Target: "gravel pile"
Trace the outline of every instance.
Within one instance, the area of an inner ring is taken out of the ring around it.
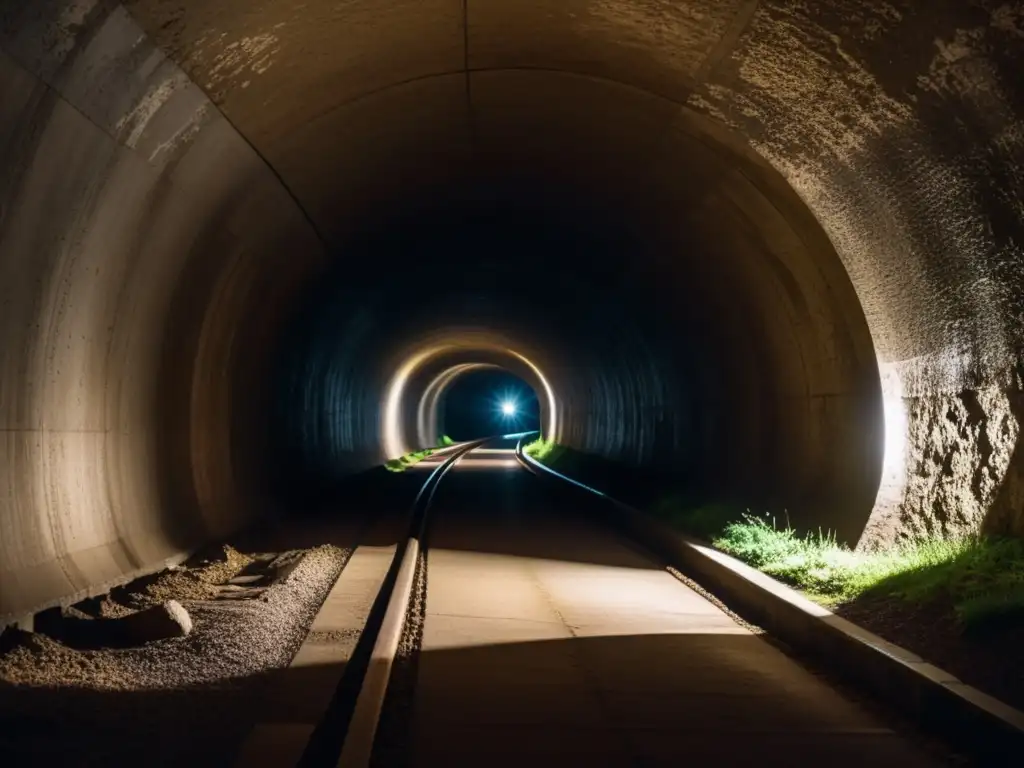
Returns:
[[[30,765],[112,768],[119,766],[188,766],[194,768],[232,765],[253,724],[259,721],[279,686],[292,679],[289,664],[351,552],[331,545],[251,557],[229,548],[194,567],[174,569],[115,590],[108,596],[79,605],[78,618],[117,615],[176,599],[192,617],[193,629],[188,636],[154,641],[127,649],[74,650],[42,634],[20,633],[13,646],[0,655],[0,764],[7,758]],[[248,588],[252,574],[259,574],[258,588]]]
[[[194,629],[187,637],[154,642],[141,647],[122,650],[76,651],[40,634],[27,634],[22,642],[0,658],[0,680],[19,686],[68,686],[107,690],[180,689],[254,675],[265,670],[287,666],[300,645],[316,613],[344,565],[349,551],[331,545],[309,550],[286,579],[262,590],[258,598],[247,600],[215,600],[217,585],[231,578],[254,559],[226,547],[227,560],[195,569],[167,572],[137,596],[130,607],[136,609],[175,598],[191,615]]]
[[[154,577],[143,578],[132,584],[118,589],[100,599],[94,610],[97,615],[104,618],[120,618],[133,612],[172,600],[184,601],[209,600],[217,597],[220,585],[224,584],[254,562],[255,558],[240,552],[229,545],[223,545],[219,557],[209,558],[192,567],[179,567],[167,570]]]

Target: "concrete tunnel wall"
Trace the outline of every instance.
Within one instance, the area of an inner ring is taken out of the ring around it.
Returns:
[[[259,496],[249,493],[243,453],[260,435],[245,423],[262,406],[263,346],[271,344],[278,316],[308,271],[323,261],[324,251],[301,212],[263,162],[184,74],[151,43],[123,8],[111,7],[98,19],[72,13],[58,4],[33,3],[32,13],[4,15],[0,57],[0,164],[4,169],[0,194],[0,346],[4,351],[0,380],[0,413],[4,431],[0,469],[0,615],[16,615],[61,598],[82,595],[182,556],[201,542],[236,529],[250,517]]]
[[[873,543],[922,532],[1024,531],[1024,463],[1020,451],[1024,207],[1023,12],[1020,2],[907,2],[727,0],[723,2],[365,0],[344,4],[183,0],[179,3],[46,0],[1,5],[0,332],[3,336],[0,405],[5,431],[0,500],[0,615],[17,615],[149,569],[243,525],[271,504],[262,478],[274,455],[265,415],[271,411],[273,373],[287,320],[369,219],[387,221],[391,208],[465,200],[474,184],[516,181],[553,209],[567,204],[623,222],[641,244],[605,275],[583,256],[548,266],[617,285],[676,346],[632,366],[616,351],[575,346],[549,328],[524,328],[527,342],[543,350],[562,403],[565,442],[623,460],[687,461],[711,488],[794,507],[802,522],[834,525],[850,540]],[[321,442],[323,462],[355,469],[381,459],[378,395],[402,338],[381,338],[374,356],[309,383],[309,408],[335,403],[355,424],[343,440]],[[692,437],[672,457],[651,449],[651,431],[666,419]],[[660,403],[655,416],[622,415],[636,397]]]

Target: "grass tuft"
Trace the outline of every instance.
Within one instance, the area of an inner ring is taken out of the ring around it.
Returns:
[[[398,458],[386,461],[384,465],[387,470],[394,472],[401,472],[421,461],[434,453],[435,449],[431,448],[409,453]]]
[[[778,579],[804,591],[813,599],[833,607],[854,601],[863,596],[896,597],[914,604],[946,599],[952,603],[958,619],[966,626],[977,627],[997,622],[1017,622],[1024,619],[1024,540],[972,537],[957,539],[931,539],[901,544],[887,550],[872,552],[854,551],[836,541],[833,535],[823,532],[801,535],[788,526],[778,527],[776,520],[747,514],[739,520],[728,523],[712,541],[716,547]]]
[[[455,441],[446,434],[440,438],[439,444],[437,448],[430,448],[415,452],[412,452],[400,457],[386,461],[384,465],[387,470],[394,472],[402,472],[431,455],[438,449],[455,445]]]
[[[562,451],[561,447],[554,440],[545,440],[540,438],[523,447],[523,452],[542,463],[550,465],[558,458]]]

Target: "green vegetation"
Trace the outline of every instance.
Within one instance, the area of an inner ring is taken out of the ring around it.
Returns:
[[[780,527],[775,520],[748,514],[721,525],[730,515],[727,507],[704,507],[677,518],[672,521],[712,539],[713,545],[766,573],[805,592],[810,598],[833,608],[860,598],[893,598],[914,603],[940,602],[951,605],[959,621],[968,628],[1024,619],[1024,541],[1016,539],[971,537],[958,539],[930,539],[899,545],[886,551],[857,552],[837,542],[831,534],[821,532],[801,535],[788,525]]]
[[[429,448],[416,452],[412,452],[398,458],[386,461],[384,465],[387,470],[394,472],[402,472],[431,455],[439,448],[447,447],[456,444],[449,436],[445,435],[440,438],[440,445],[436,448]]]
[[[402,472],[434,453],[435,449],[427,449],[417,452],[412,452],[395,459],[388,460],[384,465],[387,470],[394,472]]]
[[[801,533],[792,527],[786,515],[779,521],[767,514],[756,516],[731,503],[698,504],[681,493],[654,504],[648,511],[674,527],[709,540],[717,548],[804,592],[810,598],[833,609],[856,601],[881,600],[951,610],[964,628],[973,631],[1009,624],[1024,625],[1024,540],[1011,538],[969,537],[954,539],[930,538],[873,552],[854,550],[840,543],[829,532]],[[523,448],[530,456],[548,465],[569,457],[565,448],[551,441],[536,440]]]
[[[561,454],[564,449],[552,440],[545,440],[540,438],[523,447],[523,452],[538,461],[542,463],[550,465],[554,463]]]

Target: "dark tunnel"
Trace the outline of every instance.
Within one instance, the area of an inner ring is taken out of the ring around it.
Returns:
[[[437,404],[437,432],[455,441],[466,441],[488,436],[540,431],[539,405],[536,393],[520,379],[500,369],[470,368],[462,371],[441,394]]]
[[[0,10],[0,318],[0,416],[0,615],[14,618],[156,569],[261,517],[286,514],[302,497],[438,438],[439,377],[503,368],[533,392],[543,435],[591,455],[672,474],[707,498],[788,509],[798,526],[833,528],[844,541],[870,548],[920,533],[1024,532],[1024,463],[1020,448],[1024,258],[1024,8],[1004,1],[586,0],[354,0],[348,3],[200,0],[4,0]]]

